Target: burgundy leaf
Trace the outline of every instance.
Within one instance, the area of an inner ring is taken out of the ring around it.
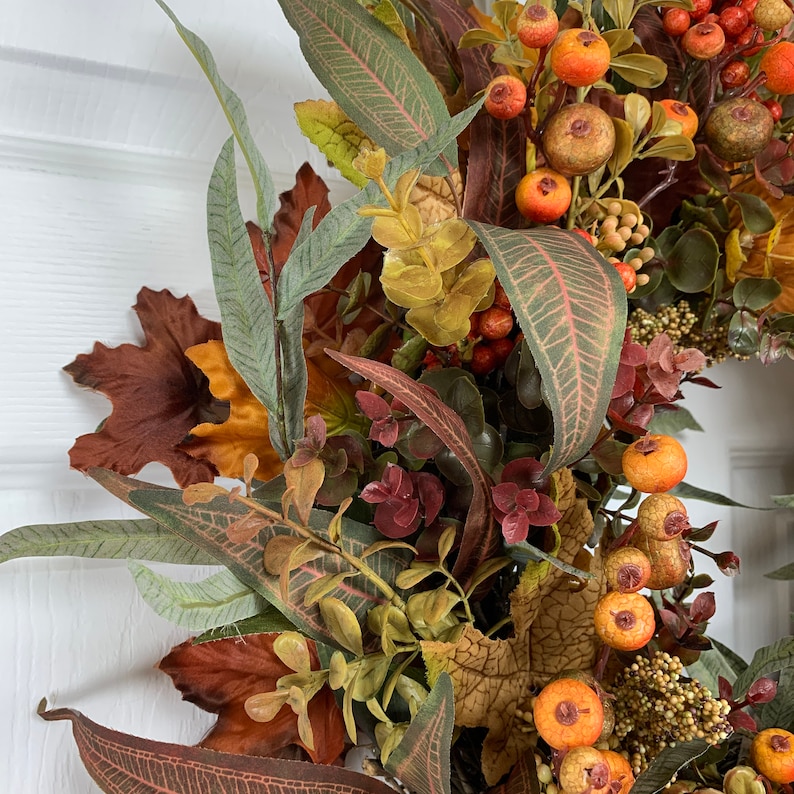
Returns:
[[[113,411],[98,431],[79,437],[69,452],[72,467],[84,471],[97,465],[124,474],[135,474],[147,464],[156,461],[168,466],[180,487],[213,480],[217,472],[209,461],[194,458],[177,448],[193,427],[204,421],[214,404],[205,376],[184,355],[185,350],[194,345],[221,338],[220,324],[201,317],[190,297],[177,298],[167,290],[156,292],[144,287],[139,293],[134,307],[145,336],[144,346],[125,344],[111,349],[97,341],[91,354],[82,354],[63,369],[79,384],[103,393],[113,402]]]
[[[755,681],[748,690],[746,696],[746,700],[753,705],[766,703],[772,700],[775,696],[777,692],[777,682],[770,678],[762,677]]]
[[[690,618],[694,624],[699,624],[710,619],[714,614],[716,609],[716,605],[714,593],[710,592],[705,592],[698,595],[693,601],[690,607]]]
[[[740,573],[740,559],[736,554],[731,551],[727,551],[718,554],[716,558],[716,562],[720,571],[727,576],[732,577]]]
[[[659,614],[664,625],[673,637],[679,640],[684,631],[684,627],[678,614],[672,610],[664,609],[659,609]]]
[[[741,710],[734,710],[728,715],[728,720],[734,730],[744,729],[753,733],[757,732],[757,722],[748,714]]]
[[[311,794],[315,792],[333,790],[342,794],[393,794],[393,789],[378,780],[338,766],[327,766],[282,759],[240,755],[144,739],[109,729],[90,720],[77,711],[62,708],[39,712],[42,718],[49,721],[68,720],[72,722],[73,733],[82,760],[90,776],[106,794],[188,794],[211,791],[215,794]]]
[[[526,512],[522,510],[516,510],[507,514],[502,520],[502,532],[506,542],[509,544],[516,544],[525,541],[528,535],[528,531],[530,524]]]
[[[727,679],[720,675],[718,677],[718,692],[721,699],[732,701],[733,697],[733,688],[731,684]]]
[[[273,643],[278,633],[247,635],[243,638],[228,638],[196,645],[189,640],[175,647],[158,664],[159,669],[169,675],[184,699],[204,710],[219,715],[216,724],[200,743],[202,747],[227,752],[266,756],[274,756],[290,745],[298,745],[304,749],[315,763],[332,764],[343,751],[345,742],[344,722],[333,692],[326,686],[313,697],[307,708],[314,739],[314,750],[307,748],[299,738],[296,715],[286,703],[272,721],[256,722],[245,712],[245,701],[251,696],[275,690],[278,678],[293,673],[273,652]],[[312,670],[320,667],[314,641],[308,640]]]

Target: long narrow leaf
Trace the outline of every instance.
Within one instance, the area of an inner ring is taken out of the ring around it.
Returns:
[[[260,613],[251,617],[238,621],[209,629],[194,639],[194,644],[199,644],[227,638],[239,638],[250,634],[277,633],[297,630],[293,623],[287,620],[279,610],[269,603],[265,603]],[[317,648],[325,647],[318,644]]]
[[[309,794],[334,791],[340,794],[394,794],[394,790],[377,779],[337,766],[220,752],[202,748],[148,740],[109,729],[94,722],[75,710],[62,708],[46,711],[44,702],[39,710],[40,717],[48,721],[67,720],[71,722],[75,741],[87,771],[103,792],[110,794],[184,794],[190,792],[212,792],[216,794]]]
[[[269,170],[251,135],[245,111],[241,100],[220,77],[215,60],[206,44],[190,30],[183,26],[174,13],[163,0],[155,0],[171,20],[180,36],[184,41],[198,62],[212,86],[248,165],[252,177],[257,198],[257,214],[260,227],[265,230],[271,228],[277,202],[277,193]]]
[[[667,747],[652,761],[647,770],[638,777],[631,789],[632,794],[655,794],[667,786],[675,773],[692,761],[702,755],[709,749],[709,745],[703,740],[692,740],[694,741],[680,743],[673,747]]]
[[[332,209],[320,222],[310,235],[294,247],[280,274],[277,299],[277,316],[280,320],[286,318],[295,306],[312,293],[324,287],[342,266],[360,250],[370,238],[371,218],[362,218],[357,211],[366,204],[384,204],[385,200],[375,183],[369,183],[362,191]],[[437,132],[413,149],[395,157],[387,163],[383,177],[389,189],[393,188],[401,175],[412,169],[424,169],[466,128],[482,106],[484,97],[439,126]]]
[[[69,556],[102,559],[124,559],[132,557],[151,561],[200,565],[217,564],[212,557],[148,519],[132,519],[128,520],[108,520],[22,526],[0,536],[0,563],[19,558],[44,556],[49,557]]]
[[[443,97],[429,73],[407,46],[385,26],[354,0],[279,0],[286,18],[299,35],[302,52],[313,72],[345,112],[367,135],[394,156],[425,141],[439,129],[440,125],[449,120],[449,113]],[[457,147],[452,143],[444,149],[450,168],[457,165]]]
[[[542,378],[554,420],[554,445],[546,468],[547,472],[558,470],[586,454],[602,426],[614,383],[625,329],[627,306],[625,289],[615,269],[588,244],[576,235],[553,227],[543,227],[525,231],[515,231],[471,221],[470,225],[490,255],[500,281],[508,295]]]
[[[402,740],[389,757],[386,768],[416,794],[447,794],[451,791],[450,780],[450,751],[454,720],[454,691],[451,677],[446,673],[441,673],[433,688],[411,722]]]
[[[207,203],[208,236],[216,294],[221,314],[224,342],[230,361],[255,396],[273,417],[283,416],[280,397],[273,308],[262,284],[238,200],[234,151],[234,140],[231,136],[223,146],[214,167],[208,190]],[[289,455],[287,440],[279,433],[279,420],[269,422],[271,444],[283,459]]]
[[[203,631],[254,616],[260,612],[265,604],[264,600],[246,585],[242,584],[229,570],[223,570],[199,582],[176,581],[152,570],[140,562],[130,560],[128,565],[140,594],[149,606],[163,618],[192,631]]]

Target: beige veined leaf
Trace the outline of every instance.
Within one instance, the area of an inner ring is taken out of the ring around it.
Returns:
[[[613,58],[610,63],[611,69],[633,85],[643,88],[652,88],[661,85],[667,77],[667,66],[661,59],[656,56],[640,53],[631,53]]]
[[[204,482],[191,485],[183,490],[183,501],[187,506],[204,503],[208,503],[218,496],[224,495],[228,495],[229,491],[221,486],[208,482]]]
[[[426,226],[431,225],[450,218],[456,217],[457,213],[455,199],[449,183],[445,178],[422,175],[414,187],[410,197],[411,202],[417,207]],[[453,178],[454,187],[460,199],[462,191],[462,181],[459,169],[454,171]]]
[[[732,228],[726,239],[725,247],[726,251],[726,277],[732,283],[735,283],[737,274],[743,264],[747,261],[747,257],[742,250],[740,242],[740,233],[738,228]]]
[[[362,188],[368,183],[367,177],[353,167],[352,163],[362,147],[374,149],[375,145],[345,113],[335,102],[322,100],[309,100],[295,104],[295,112],[298,124],[303,133],[341,173],[347,179],[357,187]]]

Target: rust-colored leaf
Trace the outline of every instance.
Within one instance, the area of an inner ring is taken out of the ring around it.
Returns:
[[[185,350],[194,345],[221,338],[220,324],[201,317],[190,297],[177,298],[167,290],[156,292],[144,287],[139,293],[134,307],[144,333],[144,345],[124,344],[112,349],[98,342],[90,354],[81,354],[63,369],[79,384],[103,393],[113,402],[113,410],[99,430],[79,437],[69,452],[72,467],[84,471],[93,466],[100,466],[124,474],[135,474],[148,463],[156,461],[168,466],[180,487],[199,482],[211,481],[217,473],[212,463],[199,455],[192,457],[178,447],[193,426],[205,415],[213,410],[213,400],[206,387],[206,380],[184,354]]]
[[[297,466],[289,459],[284,466],[284,474],[287,487],[292,489],[292,503],[302,524],[306,525],[316,496],[323,483],[325,476],[325,465],[319,458],[313,458],[304,465]]]
[[[477,567],[486,560],[496,555],[501,545],[499,529],[494,523],[490,495],[490,479],[479,464],[467,429],[461,417],[426,389],[418,389],[413,379],[393,368],[381,363],[328,350],[328,355],[360,375],[376,383],[402,402],[444,442],[460,461],[472,479],[473,493],[453,574],[465,588]]]
[[[195,645],[189,640],[175,647],[157,666],[170,677],[184,699],[204,710],[219,715],[216,724],[201,742],[200,746],[225,752],[267,756],[274,756],[290,745],[298,745],[304,749],[315,763],[331,764],[336,760],[344,748],[344,724],[332,690],[326,687],[316,694],[309,703],[308,712],[314,738],[314,749],[307,747],[298,736],[298,717],[288,705],[283,706],[274,719],[263,723],[252,720],[245,712],[244,703],[250,696],[275,690],[277,679],[293,672],[274,652],[274,643],[280,635],[276,633],[248,635],[240,640],[229,638]],[[320,665],[314,641],[308,640],[311,669],[319,669]]]
[[[72,724],[74,737],[87,771],[106,794],[182,794],[211,791],[215,794],[314,794],[319,791],[334,791],[340,794],[393,794],[393,789],[380,781],[338,766],[327,766],[283,759],[230,754],[211,750],[143,739],[106,728],[90,720],[77,711],[62,708],[39,712],[42,718],[49,721],[69,720]]]

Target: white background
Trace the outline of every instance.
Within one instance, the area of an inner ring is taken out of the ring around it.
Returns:
[[[212,163],[229,132],[210,88],[166,17],[152,0],[29,0],[25,3],[0,0],[0,330],[0,400],[4,419],[0,433],[0,532],[25,524],[127,515],[121,506],[80,474],[69,470],[67,452],[76,436],[91,431],[110,410],[106,399],[77,389],[60,369],[99,340],[112,345],[141,339],[131,306],[141,285],[190,294],[205,313],[216,318],[205,238],[204,201]],[[46,724],[34,715],[37,702],[45,695],[53,706],[78,708],[100,723],[150,738],[195,743],[212,720],[184,702],[153,664],[187,634],[153,615],[136,594],[124,562],[33,559],[0,566],[0,714],[0,792],[84,794],[98,791],[81,767],[66,723]],[[297,42],[273,0],[174,0],[174,10],[213,50],[222,73],[247,104],[253,132],[283,190],[305,159],[330,181],[333,197],[347,190],[296,129],[291,103],[325,95],[298,54]],[[760,505],[769,493],[794,492],[794,429],[789,415],[794,367],[786,364],[767,370],[752,362],[724,365],[706,374],[727,386],[722,392],[689,389],[687,403],[708,432],[684,436],[692,467],[687,481]],[[738,550],[746,572],[738,580],[721,580],[714,634],[745,652],[789,631],[789,587],[754,576],[793,559],[787,513],[760,513],[692,505],[696,523],[722,520],[713,546]],[[142,476],[168,481],[153,465]],[[719,577],[709,561],[700,568]]]

